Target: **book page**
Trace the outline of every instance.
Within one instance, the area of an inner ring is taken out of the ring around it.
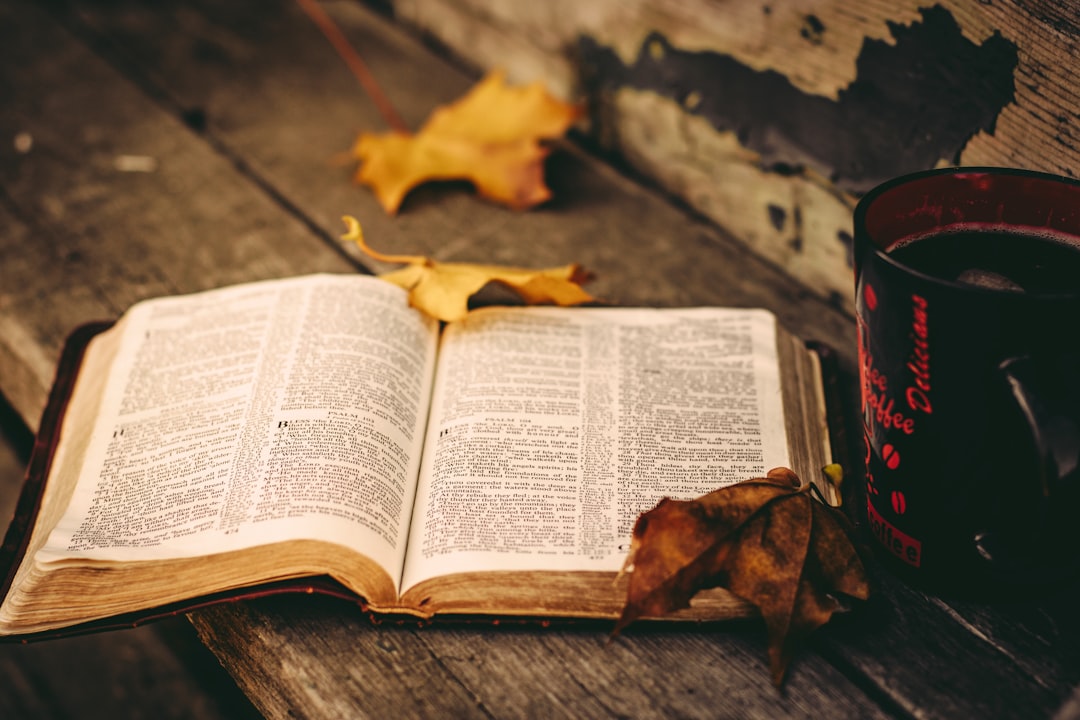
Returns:
[[[760,310],[690,309],[683,310],[526,308],[480,310],[445,330],[417,500],[414,510],[403,588],[444,573],[479,570],[619,570],[628,548],[634,521],[665,496],[686,500],[789,463],[777,362],[775,321],[771,314]]]
[[[192,295],[159,299],[135,305],[121,322],[123,332],[76,489],[69,506],[38,556],[42,562],[74,557],[125,560],[189,557],[238,549],[290,538],[325,540],[355,547],[399,577],[429,401],[438,329],[435,322],[408,307],[404,291],[372,277],[323,275],[249,284]]]

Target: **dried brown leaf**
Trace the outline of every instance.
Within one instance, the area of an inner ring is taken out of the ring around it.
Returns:
[[[748,480],[690,501],[662,500],[654,509],[640,515],[635,527],[627,566],[631,568],[626,606],[614,632],[643,616],[659,616],[687,606],[699,589],[721,586],[756,606],[760,611],[768,632],[770,664],[774,682],[779,685],[795,648],[842,607],[841,595],[865,600],[870,590],[862,562],[850,537],[846,519],[836,510],[812,498],[791,470],[777,467],[765,477]]]

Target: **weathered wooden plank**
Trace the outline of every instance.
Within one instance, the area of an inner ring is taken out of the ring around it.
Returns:
[[[918,717],[1050,717],[1067,702],[1080,681],[1080,663],[1077,654],[1075,603],[1080,591],[1075,584],[1044,596],[1011,603],[947,599],[916,592],[885,572],[878,572],[876,593],[869,605],[836,623],[814,641],[814,646],[833,662],[863,675],[870,685],[881,689],[900,710]]]
[[[254,719],[259,715],[217,664],[215,659],[199,641],[186,621],[180,618],[148,626],[99,635],[67,638],[46,643],[0,646],[0,716],[14,720],[90,720],[110,718],[237,720]]]
[[[751,718],[802,717],[883,717],[881,711],[828,665],[807,657],[794,665],[782,692],[769,685],[763,638],[756,623],[689,630],[635,631],[608,644],[608,627],[592,624],[581,627],[525,625],[437,625],[418,629],[402,625],[373,626],[359,613],[343,612],[342,603],[323,598],[272,598],[243,604],[237,612],[225,606],[194,614],[191,619],[208,646],[229,656],[239,683],[268,717],[566,717],[708,718],[727,715]]]
[[[470,693],[440,666],[439,660],[411,634],[373,626],[355,607],[318,598],[302,598],[300,602],[281,598],[208,609],[190,616],[203,641],[216,652],[228,656],[227,665],[241,687],[266,717],[358,718],[363,717],[483,717]]]
[[[0,645],[0,715],[7,718],[54,720],[115,717],[177,719],[198,717],[206,720],[252,718],[256,715],[236,691],[211,694],[198,682],[198,676],[173,650],[165,633],[179,629],[191,633],[191,628],[169,622],[152,627],[129,630],[103,635],[68,638],[48,644]],[[214,659],[203,647],[197,661],[214,663]]]
[[[1068,688],[1080,689],[1080,618],[1076,612],[1077,584],[1075,580],[1060,588],[1044,592],[1038,597],[1019,601],[1015,599],[991,605],[968,600],[950,599],[945,607],[962,623],[1003,654],[1013,659],[1019,669],[1062,700]]]

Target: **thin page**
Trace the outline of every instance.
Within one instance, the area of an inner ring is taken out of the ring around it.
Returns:
[[[120,348],[110,374],[77,489],[66,512],[38,555],[41,562],[75,557],[127,561],[198,556],[293,538],[324,540],[352,546],[382,565],[396,578],[401,566],[430,394],[438,324],[409,308],[403,290],[371,277],[323,275],[249,284],[187,296],[157,299],[137,305],[126,315]]]
[[[697,309],[664,310],[526,308],[479,310],[444,331],[418,495],[413,517],[403,588],[436,575],[475,570],[616,570],[623,564],[635,518],[665,496],[689,499],[788,463],[773,315],[759,310]]]

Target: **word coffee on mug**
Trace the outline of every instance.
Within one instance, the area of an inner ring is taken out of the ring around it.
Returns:
[[[912,174],[886,183],[864,195],[855,210],[856,300],[866,476],[866,521],[885,555],[901,571],[932,584],[1002,585],[1059,580],[1080,567],[1072,529],[1080,520],[1080,208],[1080,182],[1051,175],[1001,168],[957,168]]]

